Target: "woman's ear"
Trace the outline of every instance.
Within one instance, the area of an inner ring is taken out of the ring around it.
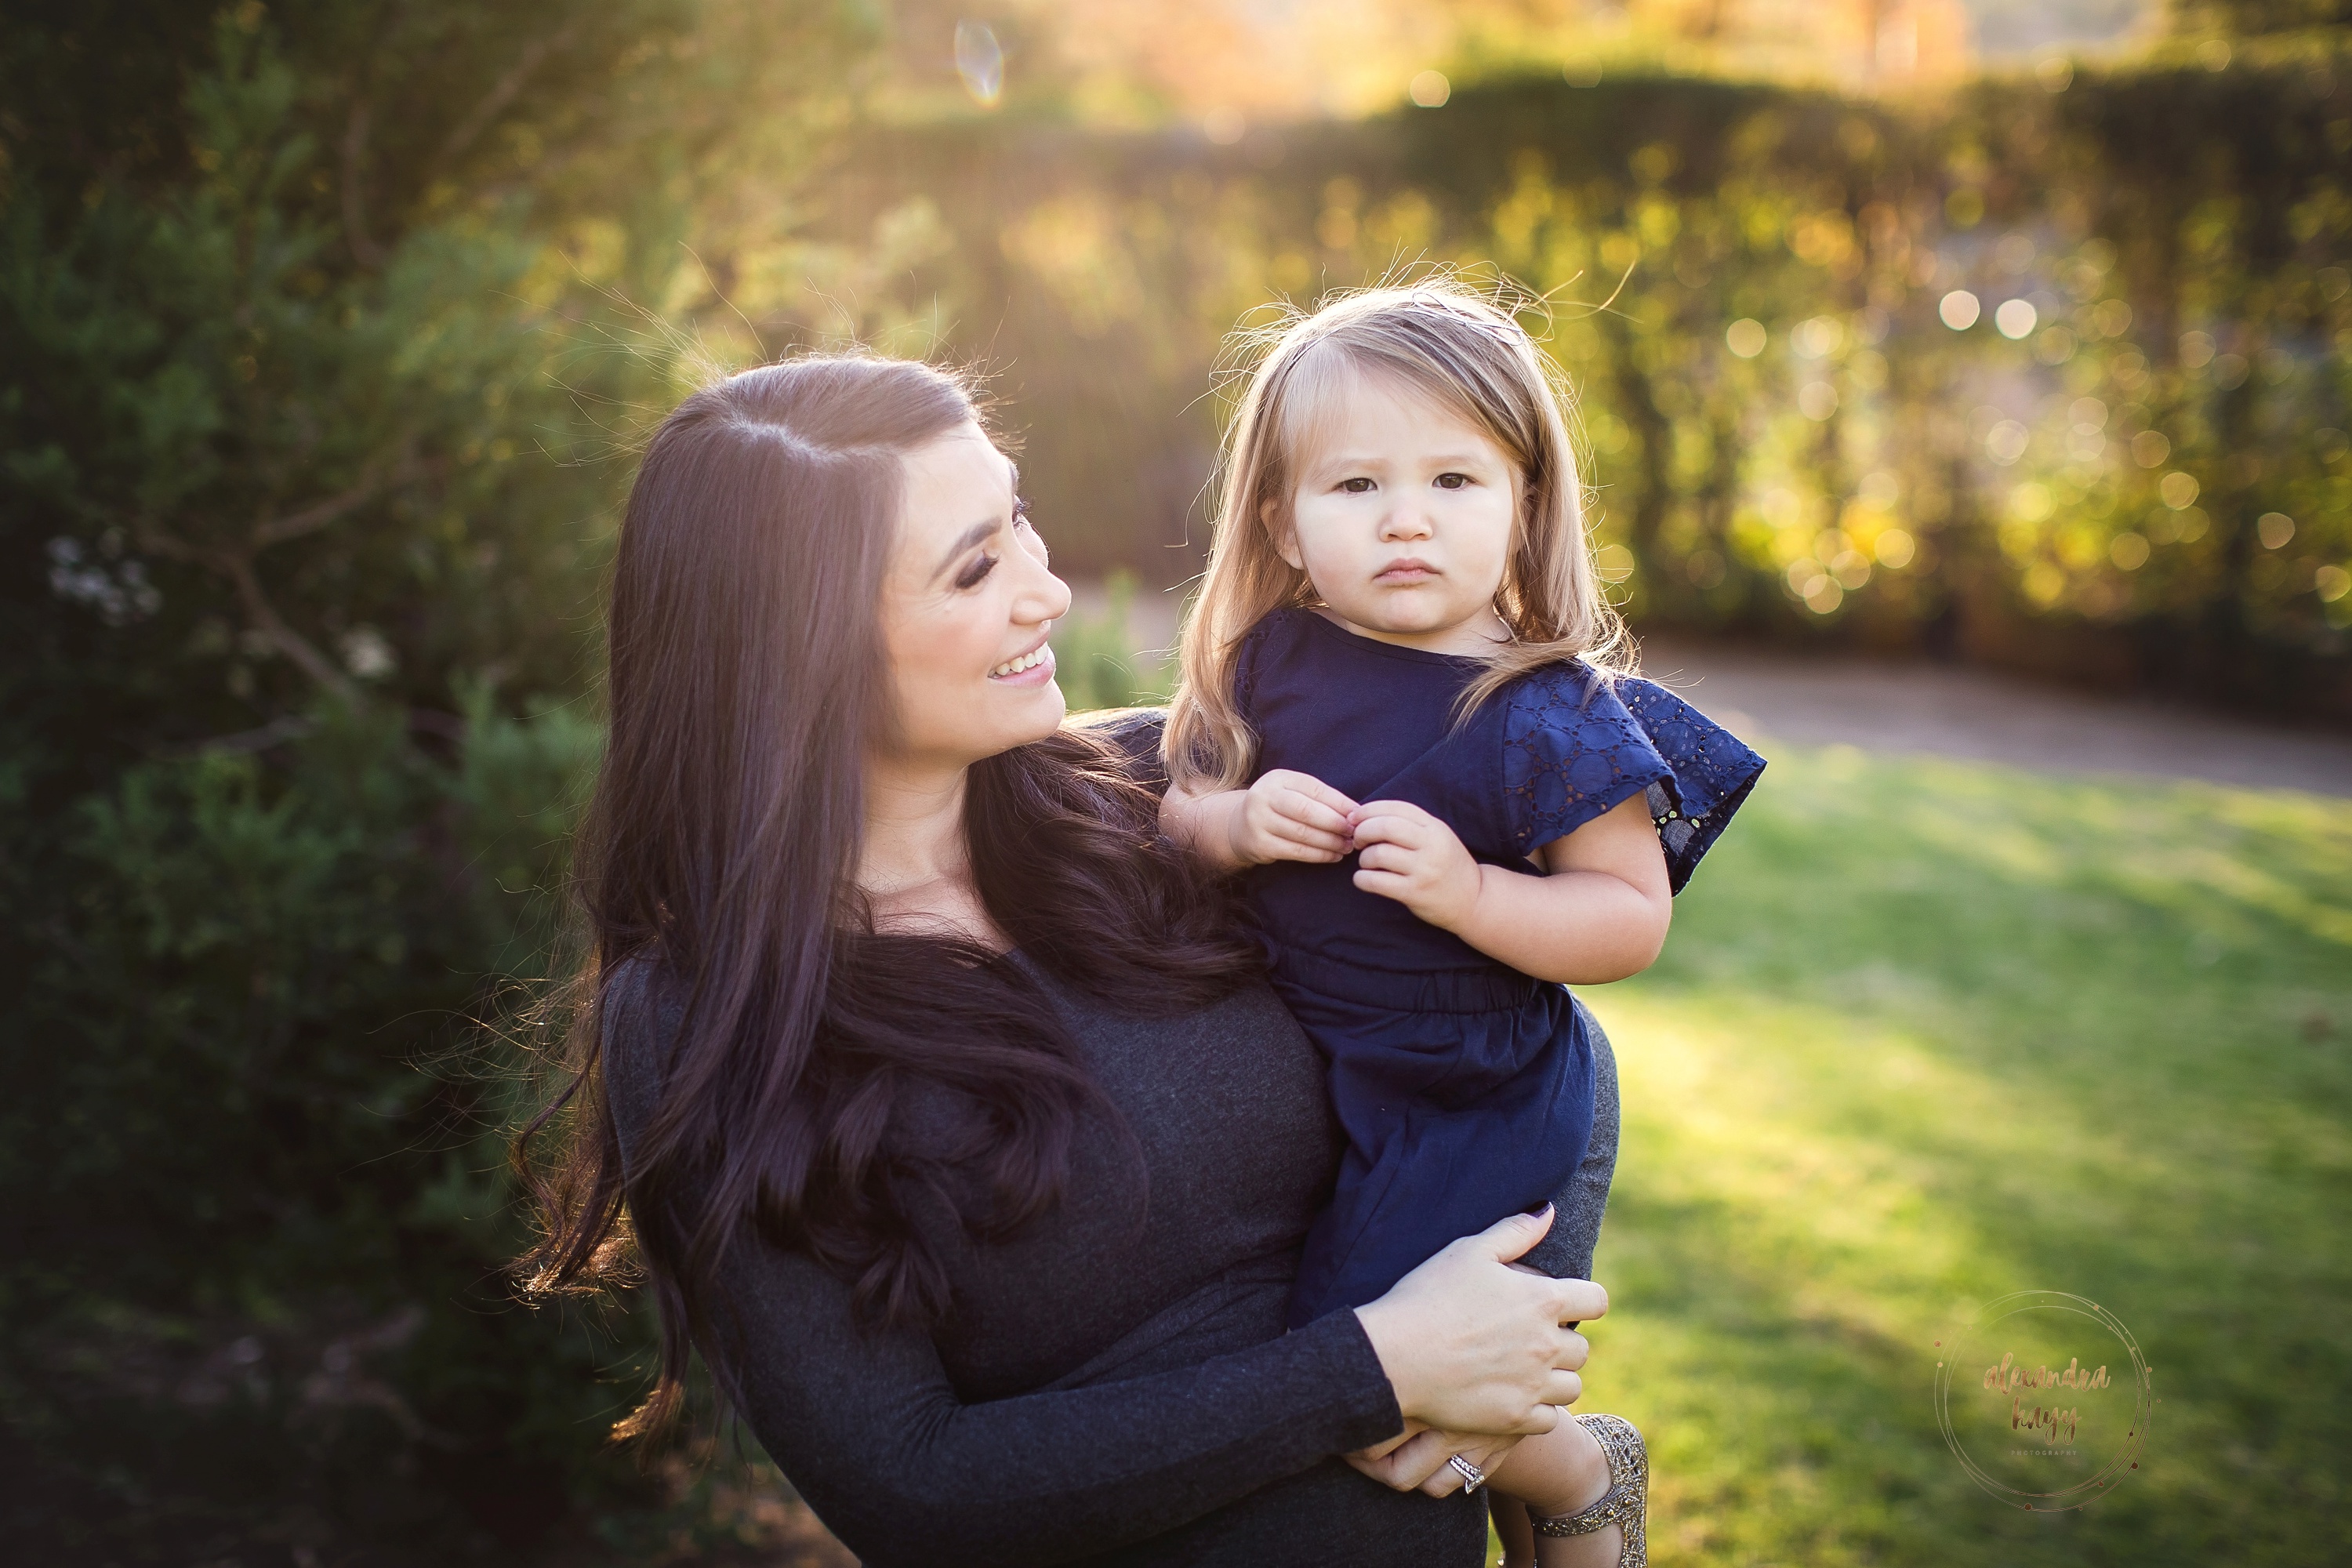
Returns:
[[[1294,531],[1289,525],[1285,509],[1276,500],[1270,499],[1262,503],[1260,510],[1261,522],[1278,556],[1295,570],[1304,571],[1303,555],[1298,547]]]

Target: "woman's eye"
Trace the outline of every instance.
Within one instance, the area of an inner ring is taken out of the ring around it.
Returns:
[[[1016,528],[1024,527],[1034,528],[1029,503],[1024,498],[1016,497],[1013,506],[1013,523]]]
[[[1435,481],[1438,488],[1450,490],[1463,489],[1471,482],[1468,476],[1456,472],[1450,472],[1439,475]]]
[[[1374,488],[1374,482],[1368,478],[1359,476],[1344,479],[1339,484],[1338,488],[1345,493],[1357,494],[1367,493]]]
[[[976,586],[989,575],[998,563],[998,557],[983,554],[964,569],[954,581],[958,589],[970,589]]]

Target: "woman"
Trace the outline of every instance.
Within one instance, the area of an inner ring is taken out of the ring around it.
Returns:
[[[1509,1269],[1549,1219],[1514,1219],[1446,1248],[1377,1302],[1283,1333],[1283,1310],[1306,1226],[1328,1194],[1339,1152],[1315,1058],[1198,877],[1163,840],[1131,746],[1066,728],[1046,634],[1070,602],[963,387],[929,366],[865,358],[814,358],[746,373],[687,400],[655,436],[631,498],[612,588],[609,745],[582,850],[593,950],[547,1240],[532,1258],[542,1288],[595,1280],[634,1239],[663,1320],[660,1382],[625,1432],[651,1430],[672,1414],[693,1348],[819,1517],[869,1563],[1475,1563],[1486,1514],[1446,1461],[1459,1445],[1487,1463],[1578,1395],[1585,1343],[1562,1324],[1606,1310],[1598,1287]],[[1379,1459],[1339,1458],[1394,1439],[1412,1420],[1434,1429]]]

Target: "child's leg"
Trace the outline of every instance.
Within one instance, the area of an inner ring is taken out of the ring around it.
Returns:
[[[1618,1151],[1620,1126],[1618,1083],[1613,1051],[1596,1020],[1584,1017],[1593,1056],[1594,1115],[1584,1155],[1555,1198],[1556,1212],[1552,1228],[1520,1262],[1554,1278],[1591,1279],[1594,1250],[1603,1220]]]
[[[1553,1431],[1522,1440],[1491,1474],[1497,1533],[1506,1546],[1506,1563],[1515,1568],[1613,1568],[1619,1560],[1623,1531],[1614,1523],[1585,1535],[1537,1538],[1526,1520],[1528,1512],[1547,1519],[1575,1514],[1599,1501],[1610,1489],[1611,1479],[1606,1454],[1586,1428],[1565,1413]]]
[[[1504,1549],[1503,1563],[1512,1568],[1520,1568],[1535,1563],[1536,1539],[1524,1504],[1504,1494],[1489,1491],[1490,1512],[1496,1534]]]

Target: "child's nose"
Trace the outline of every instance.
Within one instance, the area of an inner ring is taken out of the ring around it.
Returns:
[[[1384,519],[1382,535],[1383,539],[1397,540],[1426,538],[1433,532],[1433,525],[1423,509],[1406,501],[1391,508]]]

